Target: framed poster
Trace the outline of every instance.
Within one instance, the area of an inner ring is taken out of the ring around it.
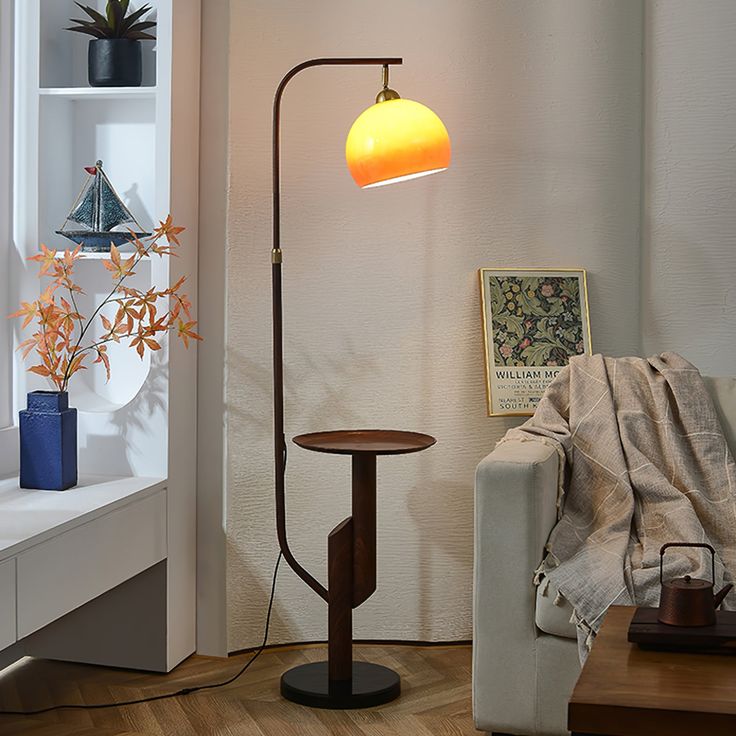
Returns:
[[[488,416],[513,415],[532,415],[547,386],[575,354],[591,354],[586,273],[583,269],[533,269],[479,268],[484,336]]]

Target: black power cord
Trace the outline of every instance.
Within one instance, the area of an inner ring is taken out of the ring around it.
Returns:
[[[237,673],[225,681],[221,682],[184,688],[174,692],[127,701],[96,704],[65,704],[29,711],[6,711],[0,710],[0,715],[31,716],[38,715],[61,709],[77,709],[86,710],[128,706],[181,696],[204,690],[223,687],[233,682],[243,675],[264,650],[267,643],[271,616],[274,599],[277,576],[282,556],[281,551],[276,562],[273,574],[265,627],[263,642],[250,659]]]

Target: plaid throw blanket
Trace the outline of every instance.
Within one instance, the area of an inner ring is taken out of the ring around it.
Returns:
[[[548,388],[535,413],[525,424],[508,432],[503,441],[541,441],[554,447],[560,455],[559,516],[546,546],[547,554],[535,576],[535,584],[552,585],[571,603],[583,660],[610,604],[656,606],[659,602],[659,551],[662,544],[673,541],[706,542],[716,549],[716,586],[733,581],[736,574],[736,469],[709,394],[697,369],[676,353],[666,353],[650,358],[606,358],[600,355],[575,357]],[[699,549],[673,549],[665,555],[664,579],[688,574],[710,579],[710,552]],[[736,609],[736,592],[731,591],[722,607],[727,610]]]

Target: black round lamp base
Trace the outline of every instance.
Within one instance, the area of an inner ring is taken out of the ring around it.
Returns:
[[[371,707],[387,703],[399,697],[401,690],[400,677],[396,672],[383,666],[361,661],[353,661],[352,666],[352,682],[328,682],[328,662],[311,663],[296,667],[284,673],[281,679],[281,695],[292,702],[312,707],[331,709],[354,709]]]

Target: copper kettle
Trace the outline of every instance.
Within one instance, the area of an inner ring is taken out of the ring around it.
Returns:
[[[684,627],[710,626],[716,623],[716,610],[733,586],[729,583],[714,595],[715,570],[715,549],[708,544],[677,542],[664,544],[660,550],[660,579],[661,589],[658,619],[661,623]],[[712,581],[686,576],[663,582],[663,560],[666,549],[671,547],[696,547],[708,549],[711,553]]]

